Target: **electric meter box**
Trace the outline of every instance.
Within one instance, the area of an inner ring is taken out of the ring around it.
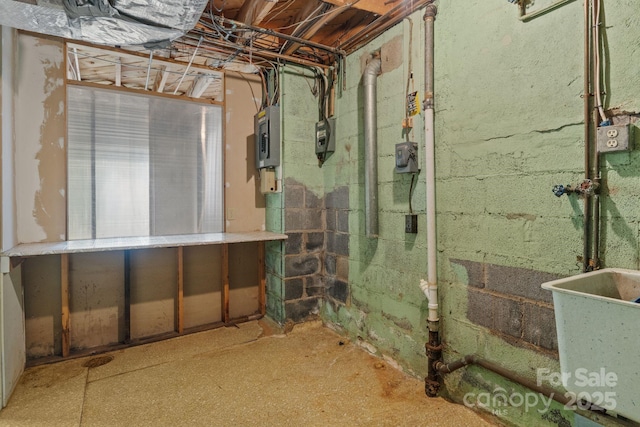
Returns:
[[[395,173],[418,173],[419,169],[417,156],[418,144],[414,142],[403,142],[395,145]]]
[[[262,110],[254,116],[255,145],[256,149],[256,168],[261,169],[269,167],[272,168],[280,165],[280,113],[279,106],[271,106]]]
[[[320,121],[316,123],[316,144],[315,153],[319,155],[326,153],[330,153],[335,152],[335,132],[336,134],[335,118],[328,118],[329,129],[329,133],[327,130],[325,121]]]

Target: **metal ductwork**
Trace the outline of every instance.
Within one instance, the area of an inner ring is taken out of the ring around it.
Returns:
[[[364,93],[364,119],[365,159],[365,229],[367,237],[372,237],[374,238],[378,236],[378,186],[377,131],[377,78],[381,73],[381,61],[379,54],[375,54],[373,58],[367,65],[364,71],[363,79]]]
[[[14,0],[2,0],[0,4],[0,25],[71,39],[112,46],[147,45],[166,43],[179,37],[194,27],[207,4],[209,0],[35,0],[30,2]]]

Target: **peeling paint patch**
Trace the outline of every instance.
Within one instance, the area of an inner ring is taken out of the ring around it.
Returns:
[[[372,354],[377,354],[377,349],[372,345],[367,342],[360,337],[358,337],[357,341],[357,345],[363,348],[367,351]]]
[[[42,39],[22,34],[18,38],[18,72],[20,76],[16,96],[16,146],[15,154],[16,170],[16,209],[18,242],[58,241],[66,232],[66,202],[63,190],[66,186],[65,136],[66,121],[64,101],[65,95],[63,57],[63,43],[47,39]]]
[[[398,327],[407,331],[411,331],[413,330],[413,326],[409,320],[405,318],[399,318],[383,311],[382,312],[382,317],[383,317],[389,320],[394,323]]]

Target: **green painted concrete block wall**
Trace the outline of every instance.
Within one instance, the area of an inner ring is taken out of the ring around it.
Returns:
[[[559,369],[557,353],[492,332],[468,320],[469,276],[454,259],[561,275],[579,274],[581,265],[576,258],[582,254],[582,201],[573,197],[556,198],[550,191],[554,184],[574,184],[583,179],[583,32],[582,2],[572,2],[526,23],[519,21],[517,7],[502,0],[472,0],[461,2],[440,2],[435,28],[436,146],[438,268],[443,339],[447,361],[472,352],[535,381],[535,368]],[[424,173],[419,174],[411,205],[420,214],[418,235],[404,234],[404,214],[408,213],[409,177],[393,174],[394,144],[403,140],[401,125],[407,76],[413,71],[415,89],[423,93],[424,32],[422,12],[417,13],[348,57],[345,88],[337,99],[337,151],[321,169],[317,167],[312,144],[317,101],[309,91],[310,78],[291,73],[281,78],[284,110],[284,174],[323,194],[346,184],[350,194],[350,245],[349,266],[350,304],[338,307],[324,304],[323,318],[342,327],[353,339],[373,344],[379,353],[398,361],[407,370],[421,376],[426,374],[425,343],[427,302],[417,284],[427,276]],[[640,148],[630,152],[603,156],[602,257],[606,266],[639,269],[640,199]],[[603,24],[605,39],[605,108],[634,114],[640,112],[640,31],[640,10],[634,0],[604,3]],[[362,58],[398,37],[402,37],[403,63],[378,77],[378,141],[380,238],[368,239],[364,232],[364,158],[362,84]],[[461,371],[446,378],[449,396],[459,400],[475,386]],[[419,161],[422,166],[424,145],[422,116],[415,116],[411,139],[419,142]],[[507,388],[506,381],[492,376],[491,384]],[[560,411],[558,416],[571,423],[571,411]],[[536,418],[538,425],[557,425],[550,419]],[[635,146],[640,147],[640,130],[635,126]],[[517,423],[518,415],[502,414],[510,422]]]

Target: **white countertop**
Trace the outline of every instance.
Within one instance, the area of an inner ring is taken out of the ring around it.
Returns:
[[[5,257],[22,257],[53,254],[90,252],[136,249],[172,247],[208,245],[215,244],[254,242],[281,240],[287,239],[287,235],[264,231],[257,232],[223,233],[190,234],[178,235],[94,239],[54,242],[20,244],[0,254]]]

